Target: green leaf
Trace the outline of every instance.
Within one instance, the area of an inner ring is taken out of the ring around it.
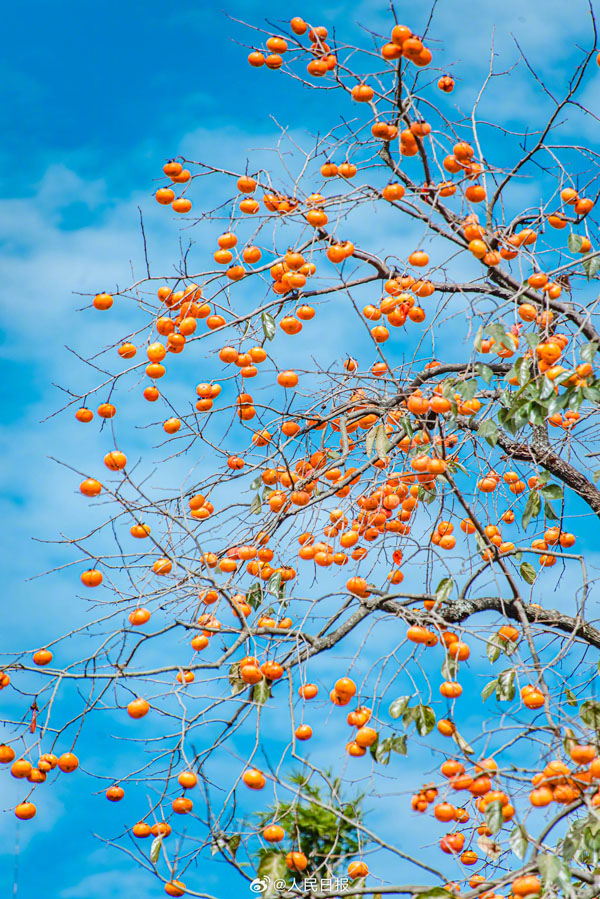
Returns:
[[[571,252],[575,253],[580,251],[583,243],[583,239],[581,235],[573,233],[570,233],[568,237],[568,248]]]
[[[474,341],[474,347],[480,352],[484,332],[482,324],[478,329],[475,336]]]
[[[482,436],[487,441],[490,446],[495,447],[498,441],[498,428],[495,422],[490,419],[479,423],[478,428],[478,434]]]
[[[263,311],[261,318],[263,330],[264,334],[267,339],[271,341],[274,337],[276,332],[276,322],[273,316],[267,311]]]
[[[512,851],[519,859],[523,860],[527,851],[528,845],[528,838],[525,829],[521,826],[517,826],[511,833],[509,839],[509,845]]]
[[[376,425],[369,430],[366,435],[365,440],[365,451],[368,458],[371,458],[377,435],[377,432],[381,425]]]
[[[582,345],[579,350],[581,359],[585,362],[592,363],[596,352],[598,348],[598,344],[591,342]]]
[[[246,595],[246,600],[251,607],[256,610],[262,602],[263,596],[263,590],[260,582],[255,582],[249,589]]]
[[[586,827],[584,831],[584,843],[589,852],[597,854],[600,849],[600,833],[596,827]]]
[[[282,584],[281,579],[281,572],[275,572],[268,580],[266,586],[267,591],[273,595],[278,597],[281,589]]]
[[[254,478],[249,487],[253,490],[259,490],[262,484],[262,477],[263,476],[259,475],[258,476]]]
[[[495,340],[498,345],[504,342],[507,336],[504,326],[498,323],[492,323],[485,328],[485,332],[487,335]]]
[[[518,405],[514,418],[512,433],[516,433],[521,428],[528,422],[532,412],[532,404],[525,400],[523,403]],[[540,413],[539,417],[543,420],[543,409]]]
[[[392,740],[391,747],[393,751],[404,756],[408,755],[407,754],[407,738],[405,734],[400,735],[393,735]]]
[[[261,498],[259,493],[256,493],[250,505],[250,514],[260,514],[262,507],[262,503]]]
[[[513,701],[515,694],[515,673],[514,669],[507,669],[499,674],[498,679],[498,683],[496,689],[496,699],[499,701]]]
[[[503,826],[504,820],[502,809],[502,804],[500,800],[494,800],[487,805],[485,811],[485,822],[494,835],[499,832]]]
[[[154,838],[151,845],[150,852],[150,861],[155,865],[159,859],[160,851],[163,839],[163,835],[162,834]]]
[[[414,429],[411,422],[409,418],[405,416],[402,416],[402,420],[401,424],[405,434],[411,438],[414,436]]]
[[[596,257],[591,258],[583,260],[582,266],[588,280],[592,279],[600,270],[600,258],[596,256]]]
[[[473,399],[478,389],[478,385],[476,379],[468,379],[470,380],[456,382],[456,391],[466,400]]]
[[[544,375],[541,388],[539,392],[539,400],[546,400],[554,395],[554,382],[550,379]]]
[[[377,456],[380,460],[384,460],[387,458],[387,454],[391,446],[390,440],[388,438],[383,423],[376,429],[375,442],[375,448]]]
[[[241,842],[241,836],[238,834],[232,834],[232,836],[227,839],[227,845],[233,857],[235,857],[236,852]]]
[[[544,498],[550,500],[558,500],[562,499],[563,491],[561,486],[557,484],[547,484],[542,486],[539,491]]]
[[[498,409],[497,417],[498,421],[501,425],[505,426],[512,413],[508,408],[502,407]]]
[[[561,848],[563,857],[567,862],[571,861],[581,845],[581,833],[570,829],[563,840]]]
[[[369,752],[373,759],[377,762],[377,750],[380,741],[378,733],[375,740],[369,747]]]
[[[271,695],[270,687],[267,679],[263,677],[263,678],[259,683],[255,684],[252,690],[252,701],[260,706],[264,705]]]
[[[280,896],[280,891],[275,885],[277,881],[285,880],[287,869],[284,853],[273,850],[267,850],[262,856],[257,871],[257,878],[263,880],[267,888],[260,893],[261,899],[276,899]]]
[[[452,578],[443,578],[439,583],[435,591],[435,600],[438,605],[448,600],[451,594],[453,587],[453,582]]]
[[[436,721],[435,713],[431,707],[427,705],[421,704],[415,707],[414,721],[416,729],[420,736],[425,736],[431,732],[435,725]]]
[[[419,499],[423,502],[428,505],[436,502],[437,498],[437,493],[433,490],[425,491],[423,488],[419,487]]]
[[[478,531],[475,531],[473,535],[474,536],[478,551],[483,552],[488,548],[488,544],[486,542],[482,537]]]
[[[389,713],[392,718],[396,719],[402,716],[406,710],[408,703],[410,700],[410,696],[401,696],[394,700],[390,705],[389,709]]]
[[[490,386],[494,376],[494,371],[488,366],[482,363],[478,363],[476,367],[478,375]]]
[[[530,359],[521,356],[516,362],[514,367],[516,369],[519,386],[523,387],[530,379]]]
[[[569,402],[569,408],[575,411],[578,411],[584,399],[582,390],[578,388],[572,391]]]
[[[564,734],[562,742],[565,753],[570,753],[572,746],[579,742],[573,729],[565,726],[564,730]]]
[[[525,339],[530,348],[533,349],[539,344],[541,339],[539,335],[535,333],[529,332],[525,334]]]
[[[498,635],[494,635],[487,641],[486,648],[486,653],[489,660],[492,664],[498,659],[504,647],[504,641],[502,641]]]
[[[448,656],[447,655],[441,667],[441,674],[444,680],[454,681],[456,678],[458,673],[459,665],[458,661]]]
[[[559,520],[559,516],[549,501],[545,500],[544,503],[544,512],[546,519],[557,521]]]
[[[561,385],[576,375],[575,371],[571,369],[566,369],[555,377],[553,383],[556,385]]]
[[[555,854],[549,853],[538,854],[536,861],[545,886],[554,883],[560,883],[564,888],[570,883],[571,877],[568,867]]]
[[[600,731],[600,702],[593,700],[587,700],[582,705],[579,711],[579,715],[583,723],[597,731]]]
[[[541,502],[539,494],[536,490],[532,490],[529,494],[522,517],[522,526],[525,531],[532,517],[536,517],[539,513],[541,509]]]
[[[570,706],[575,707],[579,704],[577,698],[569,688],[565,687],[565,693],[567,704]]]
[[[526,582],[531,585],[535,582],[537,575],[536,571],[532,564],[527,562],[523,562],[520,567],[520,573],[523,578]]]
[[[454,400],[455,386],[456,381],[452,378],[446,378],[442,383],[442,396],[452,401]],[[483,333],[481,327],[480,329],[481,333]]]
[[[407,707],[402,716],[402,723],[405,728],[411,723],[415,720],[415,715],[416,709],[413,707]]]
[[[385,765],[389,763],[392,746],[392,738],[388,737],[381,741],[379,739],[371,748],[371,753],[376,762]]]
[[[238,662],[231,664],[229,671],[228,678],[230,686],[230,693],[233,697],[243,692],[247,687],[247,683],[240,677],[240,666]]]
[[[547,413],[549,417],[567,406],[571,395],[569,391],[565,391],[557,396],[555,395],[550,401],[547,408]]]
[[[542,406],[534,401],[529,404],[529,419],[531,423],[535,425],[539,425],[543,424],[546,418],[546,409]]]
[[[583,395],[588,401],[596,404],[600,402],[600,389],[594,386],[592,387],[582,387]]]

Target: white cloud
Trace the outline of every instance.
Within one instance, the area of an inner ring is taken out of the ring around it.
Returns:
[[[164,884],[148,872],[141,872],[131,861],[128,869],[122,866],[115,868],[112,861],[108,861],[111,868],[84,876],[73,885],[60,890],[56,895],[56,899],[92,899],[92,897],[108,897],[120,895],[141,895],[142,883],[144,899],[152,899],[164,896]]]

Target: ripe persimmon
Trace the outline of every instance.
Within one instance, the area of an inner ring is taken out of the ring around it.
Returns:
[[[150,706],[146,700],[142,698],[138,698],[131,701],[127,706],[127,711],[130,717],[137,719],[143,717],[148,713]]]

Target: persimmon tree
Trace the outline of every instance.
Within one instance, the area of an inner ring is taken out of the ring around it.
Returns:
[[[91,472],[64,458],[89,509],[89,529],[63,539],[65,561],[90,605],[84,627],[63,627],[49,646],[4,654],[2,669],[5,773],[23,779],[19,819],[43,814],[44,790],[79,767],[78,747],[92,718],[103,720],[105,767],[77,771],[75,790],[102,790],[113,803],[132,796],[137,810],[127,831],[109,840],[174,895],[207,896],[203,872],[212,864],[230,867],[239,889],[278,895],[556,896],[592,899],[600,893],[600,702],[595,698],[600,642],[593,552],[600,505],[597,477],[600,383],[593,364],[598,347],[597,154],[577,139],[578,122],[592,117],[579,98],[596,73],[596,31],[589,12],[589,44],[557,93],[522,59],[541,100],[521,128],[480,117],[479,110],[496,81],[495,60],[471,110],[453,104],[454,77],[436,65],[435,16],[422,37],[390,16],[390,34],[366,34],[361,48],[297,17],[277,33],[249,25],[249,67],[274,70],[242,75],[290,79],[290,96],[314,89],[323,101],[318,135],[281,128],[270,154],[241,149],[235,171],[215,160],[169,159],[154,200],[182,215],[181,255],[170,272],[154,272],[150,233],[142,276],[89,300],[88,359],[79,385],[68,385],[65,411],[87,425],[99,462]],[[94,345],[94,322],[117,315],[110,345]],[[130,747],[114,769],[109,732]],[[416,824],[428,815],[427,839]]]

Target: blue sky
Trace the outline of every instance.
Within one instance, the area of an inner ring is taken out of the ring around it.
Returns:
[[[51,456],[84,466],[95,464],[98,451],[68,414],[39,423],[62,403],[54,383],[71,383],[82,371],[64,345],[85,349],[109,337],[108,327],[72,311],[83,303],[72,291],[93,292],[130,279],[130,260],[137,272],[142,261],[137,206],[143,208],[154,262],[165,269],[177,251],[177,226],[151,199],[164,158],[182,152],[196,159],[239,160],[246,147],[265,147],[275,135],[270,110],[301,134],[306,127],[314,132],[327,121],[320,94],[298,89],[291,105],[289,83],[278,73],[250,71],[245,63],[247,51],[229,38],[248,43],[248,32],[228,20],[219,6],[182,2],[173,7],[155,1],[82,3],[41,1],[8,6],[4,12],[4,75],[0,85],[2,121],[0,220],[2,298],[0,311],[2,383],[6,385],[1,426],[3,541],[10,568],[4,575],[3,648],[34,649],[74,621],[83,622],[88,612],[76,599],[71,572],[28,581],[32,574],[65,563],[63,548],[30,539],[55,540],[59,532],[76,533],[88,521],[69,472],[49,460]],[[122,895],[163,896],[161,888],[123,857],[105,850],[92,834],[117,835],[132,813],[125,802],[116,808],[63,779],[46,793],[44,812],[19,830],[19,899],[103,899],[122,887]],[[576,0],[566,16],[563,0],[479,4],[474,22],[464,23],[464,4],[451,0],[442,4],[431,33],[448,65],[457,59],[455,103],[466,108],[487,71],[491,38],[505,68],[517,60],[514,33],[536,69],[560,89],[574,57],[573,45],[587,38],[586,3]],[[288,11],[337,29],[349,43],[359,33],[355,21],[388,33],[387,2],[333,3],[324,8],[312,1]],[[493,112],[510,123],[528,118],[534,101],[530,78],[518,69],[494,96]],[[17,824],[10,812],[0,822],[0,896],[10,895]],[[228,4],[229,15],[259,24],[282,15],[279,2],[235,2]],[[2,806],[10,809],[19,798],[15,784],[2,777]],[[418,31],[422,30],[411,4],[398,4],[399,18]],[[90,748],[103,733],[98,723],[86,736]],[[219,896],[219,874],[210,874],[210,889]],[[58,850],[68,844],[68,864]]]

